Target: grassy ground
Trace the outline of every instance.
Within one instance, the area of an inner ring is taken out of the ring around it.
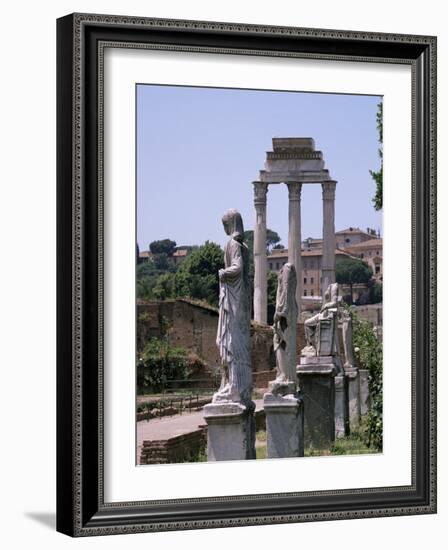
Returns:
[[[377,452],[372,448],[368,448],[362,440],[359,433],[353,433],[350,436],[336,440],[332,448],[327,450],[318,450],[309,448],[305,449],[305,456],[328,456],[347,455],[370,454]],[[256,459],[262,459],[267,458],[266,437],[266,431],[258,431],[256,435]]]

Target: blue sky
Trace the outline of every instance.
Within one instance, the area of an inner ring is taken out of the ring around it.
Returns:
[[[364,228],[369,227],[382,230],[382,214],[374,210],[372,203],[375,187],[368,169],[379,169],[376,112],[380,97],[370,96],[149,85],[137,85],[137,239],[141,250],[146,250],[151,241],[166,238],[174,239],[178,245],[201,244],[207,239],[223,245],[226,239],[221,222],[222,214],[230,207],[240,209],[246,229],[253,229],[254,222],[253,191],[252,181],[258,179],[258,171],[263,168],[266,152],[272,149],[272,137],[313,137],[318,150],[323,151],[326,168],[337,182],[336,195],[336,230],[351,226]],[[302,186],[302,237],[320,237],[322,232],[322,205],[320,185],[307,184]],[[283,243],[287,246],[288,197],[286,185],[271,185],[268,192],[267,225],[281,236]]]

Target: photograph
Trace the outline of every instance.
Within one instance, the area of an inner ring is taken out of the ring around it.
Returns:
[[[436,36],[395,31],[345,30],[232,22],[76,13],[58,18],[57,207],[58,244],[57,373],[57,531],[76,537],[129,533],[371,518],[436,512]]]
[[[383,393],[382,352],[384,268],[383,263],[383,159],[383,96],[372,95],[168,85],[142,82],[135,85],[136,169],[135,287],[136,301],[136,434],[135,461],[138,466],[160,464],[372,454],[383,453]]]

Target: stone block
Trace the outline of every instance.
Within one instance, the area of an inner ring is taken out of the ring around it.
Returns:
[[[368,371],[365,369],[359,369],[359,374],[360,396],[360,412],[361,416],[365,416],[369,412],[370,404],[369,390],[368,381]]]
[[[348,397],[347,378],[344,374],[340,373],[334,378],[335,386],[335,437],[340,438],[349,435],[349,425],[348,402]]]
[[[264,409],[266,417],[267,447],[267,454],[268,458],[283,458],[304,456],[304,426],[303,403],[301,397],[296,394],[291,394],[283,396],[270,393],[264,394]]]
[[[360,378],[358,369],[352,367],[350,368],[345,368],[345,373],[347,378],[348,392],[348,399],[349,419],[350,429],[354,430],[359,427],[360,419]]]
[[[326,364],[320,361],[324,358],[305,358],[307,363],[298,365],[297,372],[304,410],[304,439],[305,447],[311,447],[315,449],[328,449],[333,445],[335,438],[335,377],[337,370],[334,363],[330,363],[328,357]]]
[[[237,403],[228,402],[230,403],[213,403],[209,404],[204,407],[204,418],[207,424],[207,453],[208,461],[244,460],[255,458],[255,423],[254,416],[255,404],[252,402],[247,406]]]

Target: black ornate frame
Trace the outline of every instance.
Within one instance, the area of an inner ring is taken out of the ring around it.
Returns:
[[[78,536],[293,522],[434,513],[436,507],[436,37],[191,21],[154,19],[74,13],[57,21],[57,90],[58,270],[58,360],[57,529],[69,535]],[[406,64],[412,66],[412,124],[413,128],[412,177],[413,241],[412,284],[413,315],[412,324],[412,403],[413,425],[412,452],[412,482],[410,486],[300,493],[289,493],[139,502],[105,503],[103,497],[102,448],[102,286],[103,192],[102,169],[102,105],[103,51],[106,46],[274,56]]]

